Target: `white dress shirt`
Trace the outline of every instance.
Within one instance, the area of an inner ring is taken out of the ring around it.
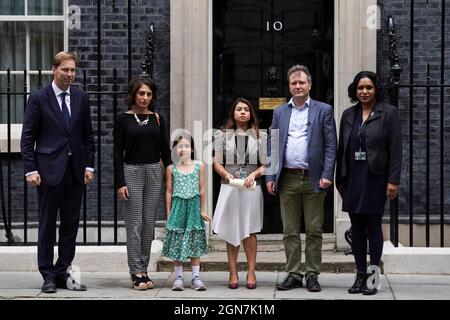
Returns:
[[[293,107],[290,119],[284,163],[283,166],[288,168],[292,168],[299,169],[297,168],[307,169],[309,168],[308,153],[308,146],[307,133],[309,124],[308,121],[308,111],[310,103],[310,98],[308,98],[304,105],[296,107],[293,96],[288,104]]]
[[[69,111],[70,116],[71,115],[70,98],[70,85],[69,88],[65,91],[61,90],[60,88],[56,86],[55,82],[53,80],[52,85],[52,87],[56,97],[61,111],[62,111],[62,98],[61,94],[64,92],[66,92],[65,101]]]

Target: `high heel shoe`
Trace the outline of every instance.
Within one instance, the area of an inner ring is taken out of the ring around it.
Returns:
[[[257,285],[256,282],[254,283],[247,283],[246,285],[247,289],[256,289]]]
[[[247,289],[256,289],[257,285],[256,280],[256,274],[255,277],[255,282],[253,283],[248,282],[248,273],[247,276],[247,280],[246,285]],[[254,275],[254,272],[253,273]]]
[[[230,280],[228,286],[229,288],[230,289],[238,289],[239,285],[239,277],[237,271],[236,274],[237,282],[232,283]],[[230,279],[233,273],[230,272]]]

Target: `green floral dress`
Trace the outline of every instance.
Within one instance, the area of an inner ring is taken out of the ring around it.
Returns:
[[[171,208],[171,212],[166,227],[162,255],[178,261],[184,261],[191,257],[200,257],[208,252],[205,230],[205,224],[201,216],[199,183],[200,169],[201,161],[195,161],[194,169],[192,173],[183,173],[177,170],[176,164],[173,164],[173,186]]]

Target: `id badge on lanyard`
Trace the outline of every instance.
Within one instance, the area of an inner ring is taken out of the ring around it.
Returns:
[[[244,169],[242,166],[235,172],[235,178],[240,179],[244,179],[246,178],[248,174]]]
[[[363,122],[360,127],[358,131],[359,145],[359,151],[356,151],[355,154],[355,160],[358,161],[365,161],[367,160],[367,156],[366,152],[362,151],[362,133],[364,130],[362,129],[365,129],[365,122]]]
[[[362,152],[360,148],[360,151],[355,152],[355,160],[360,161],[365,161],[366,159],[366,152]]]

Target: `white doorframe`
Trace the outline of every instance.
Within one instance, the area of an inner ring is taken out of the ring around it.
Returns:
[[[171,56],[170,94],[171,130],[184,127],[192,131],[194,121],[201,121],[204,129],[212,127],[212,47],[213,41],[212,0],[171,0],[170,4]],[[377,2],[376,0],[334,0],[335,12],[334,49],[334,85],[335,117],[338,128],[342,112],[350,105],[347,96],[347,87],[356,73],[364,69],[376,71],[376,28],[371,28],[368,22],[372,19],[373,9]],[[334,232],[336,236],[336,246],[339,251],[348,248],[348,244],[344,241],[344,233],[350,225],[348,215],[341,211],[341,203],[339,195],[335,191],[334,208]],[[213,170],[211,165],[207,165],[207,190],[208,212],[212,218],[212,184]],[[203,147],[210,142],[203,139]]]

